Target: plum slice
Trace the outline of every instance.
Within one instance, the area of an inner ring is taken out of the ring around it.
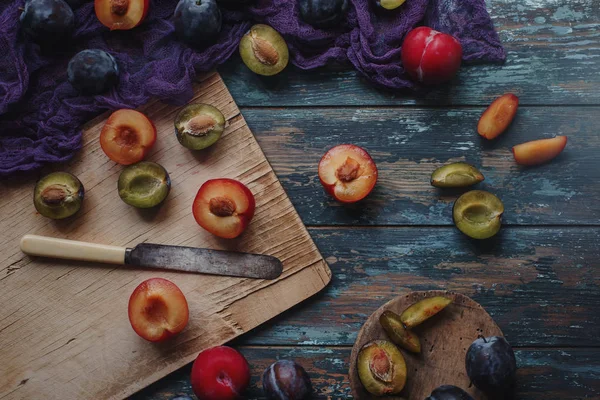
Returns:
[[[488,192],[479,190],[474,190],[463,194],[455,201],[453,209],[453,217],[456,227],[462,232],[468,236],[475,239],[486,239],[492,237],[500,230],[504,208],[503,204],[498,197]]]
[[[149,0],[95,0],[94,5],[96,16],[100,22],[111,30],[129,30],[141,24],[148,13],[149,9]]]
[[[381,325],[393,342],[407,350],[416,353],[421,353],[421,345],[419,337],[413,332],[405,328],[401,320],[400,316],[393,312],[386,309],[381,315],[379,319]]]
[[[37,211],[42,215],[48,218],[55,219],[63,219],[71,216],[77,212],[81,207],[84,197],[84,188],[80,180],[75,176],[66,172],[55,172],[45,176],[38,181],[34,190],[34,205]]]
[[[230,239],[239,236],[247,227],[254,215],[255,207],[255,200],[253,194],[245,185],[238,181],[231,179],[222,178],[210,180],[204,183],[199,190],[193,204],[192,210],[194,217],[199,225],[211,233],[217,236]]]
[[[452,301],[451,299],[441,296],[436,296],[434,297],[424,299],[410,306],[402,312],[400,319],[406,328],[412,328],[422,323],[438,313],[448,306]]]
[[[137,334],[148,341],[157,342],[163,341],[181,332],[187,324],[189,316],[189,311],[187,301],[181,290],[171,281],[161,278],[151,278],[138,285],[131,295],[128,306],[128,315],[132,327]]]
[[[121,109],[112,113],[103,128],[100,134],[100,145],[107,156],[112,160],[123,165],[129,165],[141,161],[155,144],[157,136],[156,130],[152,122],[143,114],[135,110],[127,109]]]
[[[479,135],[489,140],[494,139],[507,129],[514,118],[518,108],[519,101],[518,97],[511,93],[507,93],[493,101],[490,105],[484,112],[480,118],[477,128]]]
[[[546,163],[559,155],[564,149],[567,143],[567,136],[558,136],[553,138],[536,140],[520,144],[513,147],[512,151],[516,162],[521,165],[530,166]]]
[[[118,184],[119,197],[127,204],[137,208],[149,208],[157,206],[163,202],[169,193],[171,185],[170,177],[165,168],[155,162],[143,161],[124,168],[119,177]]]
[[[176,135],[178,140],[183,146],[192,150],[201,150],[211,146],[219,140],[225,128],[225,117],[217,108],[211,105],[198,103],[188,105],[181,110],[176,117],[174,122]]]
[[[376,183],[378,175],[377,167],[367,151],[357,146],[349,144],[339,145],[329,150],[322,158],[319,164],[318,169],[319,178],[325,190],[329,193],[337,200],[344,203],[352,203],[363,199],[371,192]]]
[[[392,395],[400,392],[405,386],[407,374],[406,364],[403,355],[394,344],[388,341],[382,340],[375,340],[364,345],[359,352],[357,365],[359,377],[363,385],[368,392],[376,396]]]
[[[484,176],[478,169],[471,165],[463,162],[457,162],[442,166],[434,171],[431,176],[431,185],[437,187],[443,188],[466,187],[476,184],[484,180]]]

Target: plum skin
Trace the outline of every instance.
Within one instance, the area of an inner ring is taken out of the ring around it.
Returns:
[[[503,337],[494,336],[486,338],[482,337],[475,340],[468,349],[465,360],[467,374],[475,386],[488,394],[493,394],[503,396],[509,394],[513,390],[515,381],[517,367],[514,352],[511,346]]]
[[[201,351],[193,363],[190,380],[192,388],[198,399],[205,400],[230,400],[240,398],[241,394],[246,390],[250,382],[250,371],[248,363],[244,356],[236,350],[227,346],[218,346]]]
[[[215,0],[180,0],[176,7],[174,14],[174,23],[177,36],[183,41],[189,45],[196,47],[205,47],[216,42],[221,30],[222,22],[222,16],[219,8]]]
[[[280,360],[270,365],[264,372],[262,377],[263,389],[268,399],[275,400],[301,400],[310,399],[312,394],[312,387],[310,378],[302,366],[292,361],[286,360]]]
[[[67,70],[68,79],[72,86],[84,94],[99,94],[108,90],[118,82],[119,76],[119,71],[117,63],[113,56],[103,50],[95,49],[87,49],[78,53],[70,60]]]
[[[432,391],[431,395],[424,400],[473,400],[473,398],[461,388],[451,385],[441,385]]]
[[[23,12],[20,17],[21,26],[25,34],[40,44],[56,44],[67,38],[74,28],[74,14],[70,6],[63,0],[28,0],[25,4]]]
[[[316,27],[323,28],[335,27],[335,26],[339,25],[349,8],[349,0],[298,0],[298,3],[301,19],[307,23]]]

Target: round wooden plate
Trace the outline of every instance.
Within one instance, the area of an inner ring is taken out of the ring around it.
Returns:
[[[488,398],[474,386],[469,388],[470,382],[465,369],[465,356],[468,348],[478,335],[491,336],[502,336],[502,332],[483,307],[468,297],[461,294],[447,291],[417,291],[393,299],[381,307],[370,316],[359,332],[351,354],[349,376],[351,389],[355,399],[383,399],[367,392],[362,385],[358,376],[356,365],[357,355],[362,346],[372,340],[383,339],[390,340],[379,323],[379,317],[383,311],[390,310],[399,314],[411,305],[424,298],[439,296],[451,297],[454,301],[438,314],[414,329],[421,339],[422,354],[414,354],[401,349],[407,364],[407,384],[399,396],[382,397],[384,399],[393,399],[424,400],[438,386],[445,384],[455,385],[465,390],[476,400],[484,400]]]

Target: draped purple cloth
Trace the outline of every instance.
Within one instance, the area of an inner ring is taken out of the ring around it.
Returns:
[[[339,28],[324,30],[313,28],[299,18],[296,0],[257,0],[255,5],[236,11],[222,8],[224,25],[218,42],[209,48],[199,51],[188,47],[175,38],[172,16],[177,0],[154,0],[147,18],[141,26],[129,31],[110,31],[97,20],[92,2],[86,1],[74,10],[76,25],[71,44],[64,49],[50,54],[40,51],[39,46],[25,39],[19,30],[19,16],[25,0],[0,0],[0,177],[19,171],[35,170],[47,163],[68,161],[81,146],[81,124],[107,110],[138,107],[154,97],[182,105],[192,97],[192,82],[198,73],[211,70],[228,59],[237,50],[240,39],[253,23],[264,23],[272,26],[284,36],[290,48],[291,62],[299,68],[308,70],[330,64],[351,65],[374,84],[391,89],[411,89],[417,87],[406,75],[400,62],[400,49],[405,34],[416,26],[423,24],[458,37],[463,47],[463,61],[468,62],[503,62],[505,54],[485,7],[485,0],[408,0],[398,9],[391,11],[378,8],[372,0],[352,0],[346,20]],[[118,62],[121,73],[119,84],[107,93],[95,96],[82,96],[67,82],[67,63],[74,54],[86,48],[98,48],[110,52]]]

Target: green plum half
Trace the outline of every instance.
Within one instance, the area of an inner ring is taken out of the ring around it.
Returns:
[[[171,180],[165,168],[155,162],[144,161],[125,167],[119,176],[118,185],[119,196],[127,204],[137,208],[151,208],[157,206],[163,202],[169,193],[171,185]]]
[[[502,217],[504,212],[504,208],[503,204],[499,198],[489,192],[478,190],[474,190],[463,194],[456,201],[453,208],[453,217],[456,227],[462,232],[468,236],[475,239],[487,239],[497,234],[501,227]]]
[[[34,206],[39,213],[44,216],[53,219],[63,219],[71,216],[77,212],[81,207],[84,197],[84,188],[80,180],[72,174],[65,172],[55,172],[41,178],[37,183],[34,190]]]
[[[219,109],[211,105],[200,103],[196,103],[188,105],[181,110],[176,117],[174,122],[176,135],[178,140],[183,146],[192,150],[202,150],[212,145],[218,141],[224,131],[226,122],[224,116]]]

